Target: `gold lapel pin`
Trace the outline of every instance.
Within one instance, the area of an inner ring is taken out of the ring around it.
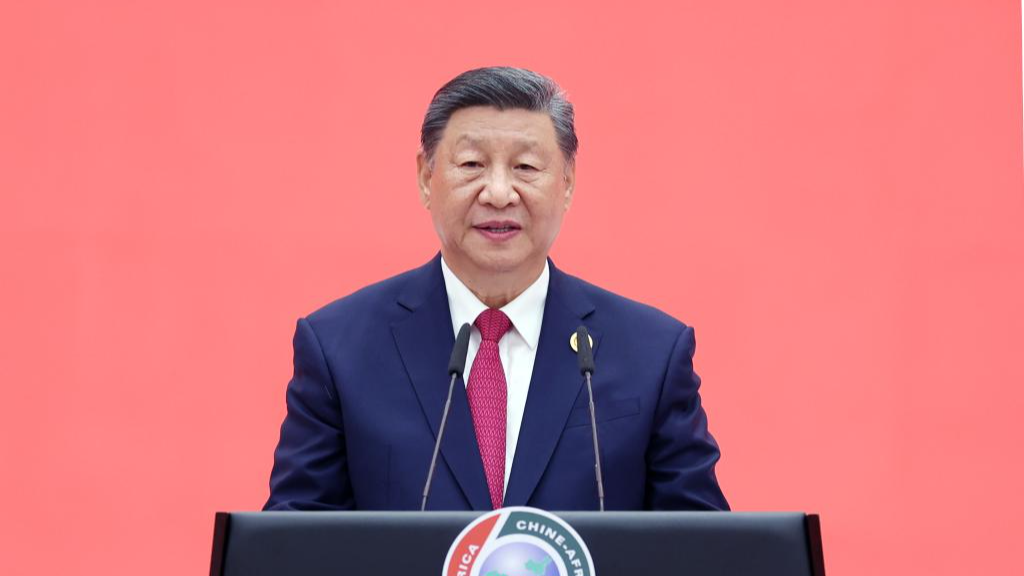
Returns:
[[[574,352],[578,353],[578,340],[577,333],[573,332],[570,337],[569,342],[570,346]],[[592,337],[588,333],[588,338],[592,349],[594,346],[594,342]]]

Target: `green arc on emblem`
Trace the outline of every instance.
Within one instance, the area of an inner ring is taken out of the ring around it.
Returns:
[[[545,542],[555,550],[568,570],[570,576],[593,576],[589,555],[585,546],[571,530],[567,529],[567,525],[548,516],[520,509],[511,511],[496,538],[514,535],[525,535],[533,537]]]

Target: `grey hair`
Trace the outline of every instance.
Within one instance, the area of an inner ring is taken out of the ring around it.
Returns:
[[[507,67],[486,67],[463,72],[440,88],[434,96],[425,114],[421,130],[421,148],[428,163],[432,165],[435,153],[449,119],[457,110],[474,106],[490,106],[500,110],[517,109],[547,112],[554,126],[559,147],[569,167],[574,164],[578,143],[574,125],[574,107],[566,98],[565,92],[550,78],[526,69]]]

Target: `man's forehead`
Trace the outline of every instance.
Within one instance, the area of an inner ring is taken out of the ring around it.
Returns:
[[[495,108],[473,107],[460,110],[453,114],[446,127],[443,140],[448,140],[452,146],[484,146],[498,140],[526,147],[545,147],[555,143],[555,131],[550,118],[546,113],[520,109],[499,110]]]

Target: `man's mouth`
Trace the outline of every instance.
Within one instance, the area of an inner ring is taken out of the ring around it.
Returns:
[[[475,228],[499,233],[513,230],[517,230],[521,228],[516,222],[487,222],[485,223],[474,225]]]
[[[500,238],[510,236],[519,231],[521,227],[518,223],[511,221],[490,221],[474,225],[473,228],[492,238]]]

